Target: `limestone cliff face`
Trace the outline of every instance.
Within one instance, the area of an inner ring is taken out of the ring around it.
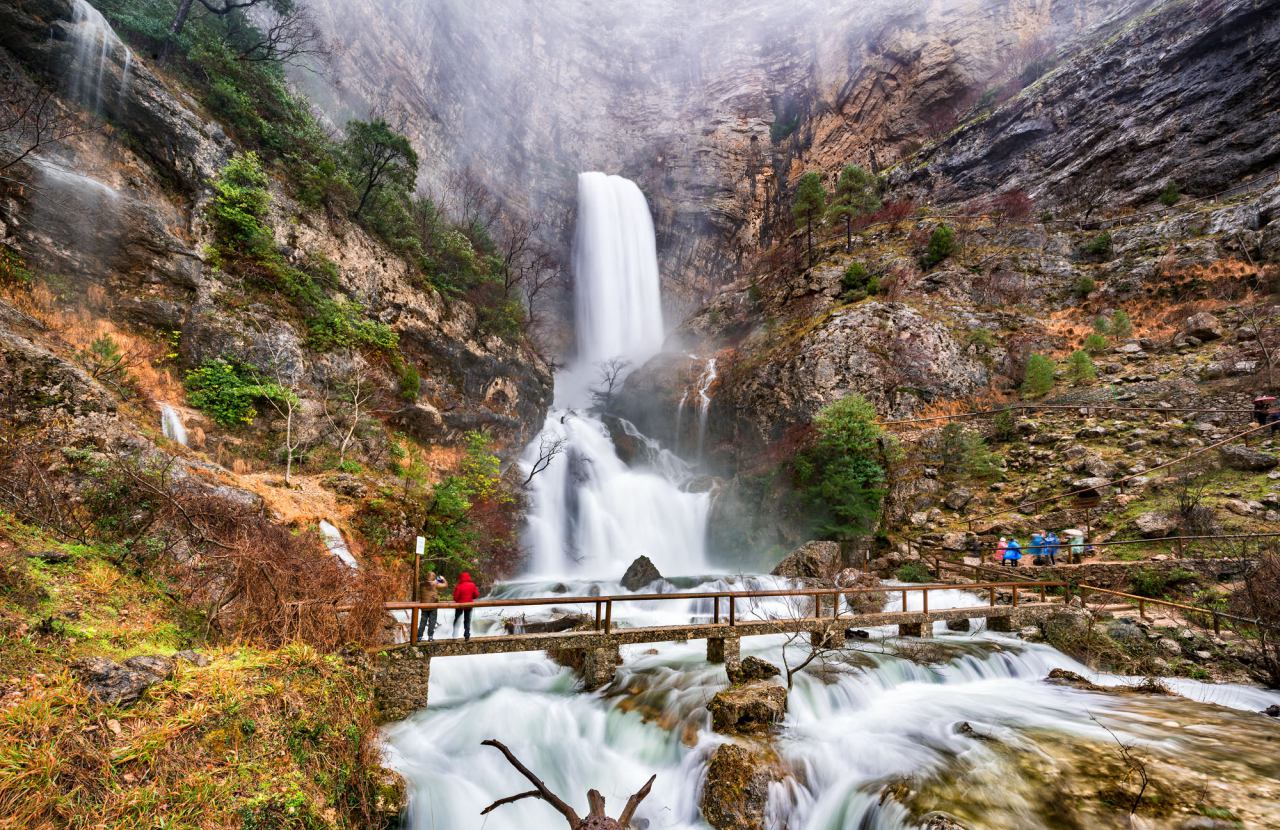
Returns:
[[[626,10],[612,3],[546,2],[505,3],[485,2],[386,3],[354,10],[349,0],[320,0],[332,32],[343,46],[336,74],[343,82],[324,99],[338,118],[373,107],[399,109],[425,158],[425,184],[438,187],[451,171],[469,167],[512,206],[548,221],[548,239],[567,246],[576,172],[597,168],[638,180],[654,208],[667,303],[673,318],[680,319],[713,290],[750,266],[759,248],[787,228],[788,185],[806,168],[834,171],[848,161],[885,166],[917,147],[927,121],[941,109],[1018,71],[1013,54],[1035,42],[1051,43],[1124,4],[1116,0],[931,0],[781,4],[756,0],[725,6],[661,0]]]
[[[68,303],[89,303],[93,313],[145,335],[167,338],[177,331],[179,357],[188,367],[221,355],[253,360],[270,344],[302,358],[304,336],[269,308],[226,301],[238,286],[204,257],[208,234],[202,217],[211,179],[237,146],[191,99],[152,71],[146,60],[115,41],[94,52],[94,67],[84,68],[79,41],[85,11],[71,0],[0,4],[0,56],[14,68],[46,76],[63,95],[59,105],[79,112],[89,130],[52,152],[40,153],[9,171],[0,191],[0,239],[36,269],[63,279]],[[352,223],[306,210],[293,203],[282,188],[274,188],[272,223],[288,258],[322,255],[338,266],[341,293],[364,304],[371,314],[400,334],[402,353],[422,374],[422,394],[390,415],[402,428],[429,443],[449,443],[469,429],[488,429],[509,452],[520,448],[539,427],[550,397],[550,369],[529,348],[476,334],[475,312],[464,303],[446,303],[433,290],[421,288],[405,262]],[[313,381],[322,390],[330,358],[314,355]],[[92,102],[78,96],[86,70],[93,72]],[[394,389],[395,379],[380,379]]]

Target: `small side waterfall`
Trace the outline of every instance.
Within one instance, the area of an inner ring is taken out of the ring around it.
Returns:
[[[708,415],[711,402],[710,390],[717,378],[717,366],[716,357],[708,358],[699,386],[697,450],[697,456],[700,461],[703,457]]]
[[[340,530],[335,526],[326,520],[320,520],[319,526],[326,548],[338,559],[344,564],[353,569],[358,569],[359,565],[349,548]]]
[[[162,434],[167,438],[184,446],[189,446],[187,431],[180,415],[175,408],[166,403],[160,405]]]
[[[95,114],[102,114],[105,82],[112,76],[112,63],[118,60],[121,66],[119,83],[113,94],[122,98],[127,92],[133,61],[131,50],[122,42],[100,12],[85,0],[73,0],[73,30],[72,35],[75,51],[72,64],[67,73],[68,92],[70,96]]]

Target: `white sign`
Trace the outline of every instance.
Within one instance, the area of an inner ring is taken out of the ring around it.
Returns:
[[[425,538],[421,536],[417,536],[415,546],[415,554],[419,556],[423,555],[425,550]]]

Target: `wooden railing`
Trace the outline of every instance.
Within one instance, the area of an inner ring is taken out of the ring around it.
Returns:
[[[875,588],[818,588],[611,595],[603,596],[571,596],[480,600],[470,603],[436,602],[394,602],[385,604],[384,609],[389,612],[406,611],[410,613],[409,644],[417,643],[420,615],[422,611],[494,608],[520,608],[562,606],[594,606],[593,631],[609,634],[613,627],[613,607],[615,603],[665,601],[712,600],[711,624],[733,627],[738,623],[738,601],[745,599],[774,598],[814,598],[816,614],[808,620],[827,618],[821,610],[823,597],[834,597],[830,619],[842,619],[840,598],[868,594],[901,594],[905,613],[909,594],[921,594],[922,613],[929,613],[929,592],[943,590],[987,591],[991,607],[996,605],[997,589],[1012,589],[1012,605],[1018,605],[1021,591],[1038,592],[1041,602],[1047,602],[1047,589],[1059,587],[1069,591],[1068,583],[1043,581],[1001,581],[959,587],[953,584],[892,585]],[[847,617],[859,616],[851,613]]]

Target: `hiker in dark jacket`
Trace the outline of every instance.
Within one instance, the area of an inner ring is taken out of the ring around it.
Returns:
[[[425,603],[439,602],[439,591],[447,587],[447,583],[443,576],[438,575],[433,571],[429,571],[419,587],[419,601]],[[420,619],[417,635],[417,639],[421,640],[425,629],[429,641],[434,640],[434,631],[437,625],[438,617],[438,609],[426,609]]]
[[[458,603],[472,603],[479,598],[480,592],[468,572],[463,572],[453,592],[453,602]],[[471,632],[472,607],[455,609],[453,624],[453,630],[455,638],[459,620],[463,620],[464,632],[464,639],[469,640]]]

